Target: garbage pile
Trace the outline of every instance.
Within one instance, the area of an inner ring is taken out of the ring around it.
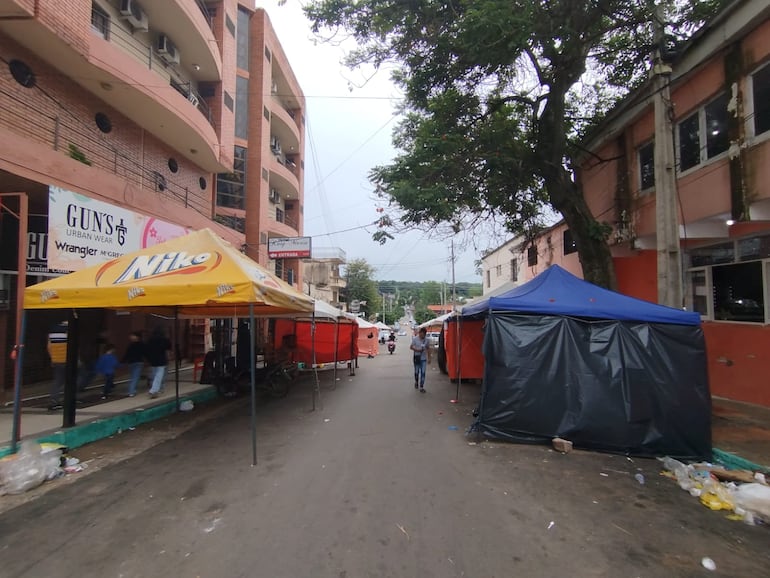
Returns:
[[[765,473],[759,471],[755,472],[748,470],[730,470],[708,463],[685,464],[671,457],[659,458],[666,470],[663,474],[675,480],[682,489],[699,498],[701,503],[712,510],[723,510],[733,512],[727,517],[737,520],[742,520],[749,524],[770,524],[770,490]]]
[[[21,494],[41,485],[46,481],[54,479],[65,474],[78,472],[85,468],[85,464],[81,464],[78,459],[64,455],[66,448],[57,444],[40,444],[33,440],[26,440],[21,443],[18,453],[0,459],[0,496],[7,494]]]

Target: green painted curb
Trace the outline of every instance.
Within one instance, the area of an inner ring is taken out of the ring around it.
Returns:
[[[754,463],[735,454],[724,451],[714,447],[712,450],[714,461],[724,466],[728,469],[738,469],[765,472],[770,472],[770,467],[760,465]]]
[[[145,408],[137,408],[128,412],[96,420],[59,431],[36,439],[37,443],[56,443],[70,449],[77,448],[92,442],[109,437],[120,431],[142,424],[160,419],[177,412],[175,399]],[[199,391],[179,397],[180,403],[190,399],[194,403],[202,403],[218,397],[214,387]],[[0,449],[0,458],[10,454],[11,446],[5,446]]]

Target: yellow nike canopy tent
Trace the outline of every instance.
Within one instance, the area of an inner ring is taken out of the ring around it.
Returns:
[[[246,317],[253,310],[255,316],[280,316],[314,311],[314,300],[295,289],[240,252],[209,229],[203,229],[89,268],[46,281],[26,288],[24,295],[24,309],[44,309],[97,308],[128,309],[154,307],[187,317]]]
[[[102,264],[46,281],[26,288],[24,294],[25,310],[97,308],[132,310],[148,308],[168,316],[195,318],[249,317],[251,321],[251,368],[255,367],[254,344],[254,317],[290,317],[297,314],[314,313],[314,300],[281,280],[219,237],[208,228],[111,260]],[[20,371],[23,354],[17,356],[17,379],[14,409],[14,442],[18,439],[18,423],[20,415]],[[253,463],[256,463],[255,415],[255,376],[252,370],[252,419]],[[178,403],[178,374],[177,370],[177,407]]]

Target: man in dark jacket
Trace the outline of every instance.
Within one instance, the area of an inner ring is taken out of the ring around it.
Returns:
[[[137,386],[140,379],[144,365],[145,351],[145,344],[142,340],[140,332],[132,332],[129,337],[130,341],[122,359],[122,362],[129,367],[129,380],[128,393],[129,397],[135,397]]]
[[[148,340],[145,346],[145,356],[152,369],[152,384],[149,392],[150,398],[156,398],[162,389],[168,363],[168,351],[170,351],[172,346],[170,340],[166,337],[161,328],[156,328],[151,336]]]

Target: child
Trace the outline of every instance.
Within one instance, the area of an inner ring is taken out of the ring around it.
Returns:
[[[114,377],[115,371],[120,364],[119,360],[115,354],[115,346],[108,343],[105,347],[105,351],[98,359],[95,366],[96,373],[103,374],[105,379],[103,393],[101,399],[107,399],[112,391],[114,383]]]

